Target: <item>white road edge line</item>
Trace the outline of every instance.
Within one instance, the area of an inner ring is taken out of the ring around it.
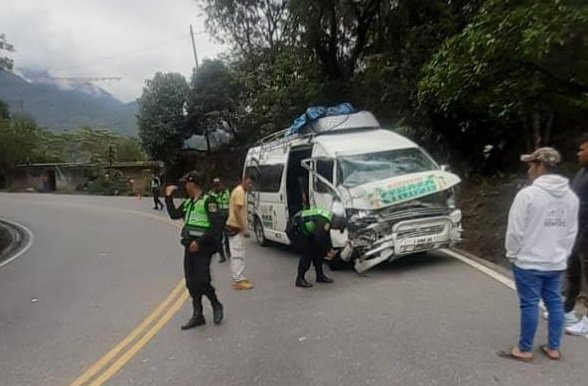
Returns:
[[[0,220],[9,224],[26,232],[28,236],[28,240],[27,244],[11,257],[4,261],[0,263],[0,269],[18,258],[28,251],[32,245],[34,241],[34,234],[30,229],[23,225],[10,220],[4,218],[0,218]]]
[[[454,251],[447,249],[442,249],[441,252],[462,262],[478,270],[487,275],[511,289],[516,291],[516,287],[513,280],[500,273],[477,262],[469,258]]]
[[[513,280],[500,273],[477,262],[465,256],[451,250],[447,249],[442,249],[441,252],[462,262],[472,267],[489,276],[504,285],[516,292],[516,287]],[[545,312],[546,308],[541,300],[540,304],[540,308]],[[585,338],[588,338],[588,335],[584,335]]]

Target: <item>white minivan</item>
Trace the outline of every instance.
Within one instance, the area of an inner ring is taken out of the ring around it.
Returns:
[[[330,210],[334,204],[343,207],[348,220],[345,232],[331,231],[333,245],[341,250],[340,258],[346,261],[353,259],[357,271],[362,272],[384,261],[390,261],[403,256],[450,246],[461,239],[461,211],[455,207],[454,188],[461,180],[441,167],[422,149],[412,141],[392,131],[383,129],[371,112],[363,112],[325,117],[312,122],[297,134],[292,135],[284,131],[268,136],[247,152],[243,173],[252,172],[257,175],[256,186],[249,196],[249,221],[258,243],[264,246],[268,241],[289,244],[286,229],[288,219],[307,204]]]

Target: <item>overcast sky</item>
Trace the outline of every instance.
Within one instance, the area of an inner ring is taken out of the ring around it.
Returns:
[[[15,46],[16,51],[12,56],[15,61],[15,70],[26,68],[48,71],[54,77],[122,77],[122,80],[96,83],[123,101],[133,100],[140,96],[145,79],[152,78],[156,71],[179,72],[189,77],[194,66],[194,61],[189,33],[189,24],[193,24],[200,63],[205,57],[214,58],[225,49],[216,43],[204,32],[204,18],[193,0],[1,0],[0,11],[0,34],[4,33],[9,43]]]

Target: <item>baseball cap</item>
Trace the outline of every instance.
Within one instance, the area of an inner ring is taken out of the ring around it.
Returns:
[[[198,185],[201,183],[202,177],[200,173],[196,171],[192,171],[185,174],[185,175],[181,177],[180,182],[184,183],[189,182],[190,182],[194,183]]]
[[[530,154],[525,154],[520,157],[521,161],[526,163],[535,162],[540,162],[544,163],[548,165],[558,165],[561,161],[561,156],[559,152],[553,148],[549,147],[543,147],[536,150]]]

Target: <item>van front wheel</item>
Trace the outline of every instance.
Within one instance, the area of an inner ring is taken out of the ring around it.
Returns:
[[[263,247],[267,246],[267,240],[265,237],[263,226],[260,220],[256,216],[254,224],[254,230],[256,241],[261,247]]]

